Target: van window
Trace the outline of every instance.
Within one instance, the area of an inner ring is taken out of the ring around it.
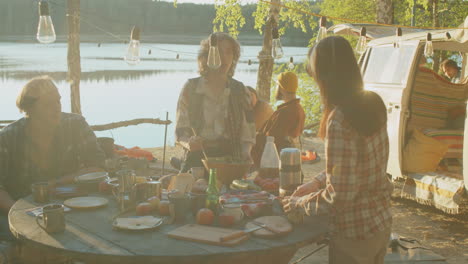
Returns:
[[[401,84],[405,83],[409,69],[413,60],[414,53],[417,46],[409,45],[404,45],[400,48],[395,48],[391,46],[374,47],[371,51],[364,76],[364,81],[368,83]]]

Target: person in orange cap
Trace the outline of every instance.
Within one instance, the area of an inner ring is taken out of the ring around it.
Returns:
[[[266,136],[271,136],[275,137],[275,144],[279,154],[282,149],[291,147],[301,149],[300,138],[304,128],[305,118],[305,113],[303,108],[300,103],[300,99],[295,95],[298,88],[298,78],[294,72],[283,72],[278,77],[277,83],[278,87],[275,99],[284,101],[271,116],[268,120],[258,132],[257,135],[257,142],[252,152],[252,157],[257,166],[260,162],[261,157],[265,144]]]

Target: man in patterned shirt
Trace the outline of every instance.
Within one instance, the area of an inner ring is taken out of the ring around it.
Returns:
[[[7,213],[16,200],[31,194],[31,184],[35,182],[49,182],[51,187],[57,184],[71,183],[76,176],[93,171],[100,171],[104,162],[105,157],[97,142],[95,135],[82,116],[73,114],[61,113],[60,96],[56,87],[50,77],[36,77],[28,82],[23,88],[17,100],[17,105],[21,112],[25,112],[25,117],[0,130],[0,222],[1,234],[8,236],[7,223]]]

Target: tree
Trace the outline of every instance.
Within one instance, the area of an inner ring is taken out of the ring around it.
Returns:
[[[377,20],[376,18],[377,23],[392,24],[393,24],[394,19],[393,2],[392,0],[377,0],[376,2],[376,6]]]

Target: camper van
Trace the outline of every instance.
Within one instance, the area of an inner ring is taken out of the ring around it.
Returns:
[[[366,50],[361,56],[359,61],[366,89],[378,93],[386,104],[388,115],[388,132],[390,144],[390,152],[388,166],[388,173],[395,183],[401,183],[401,196],[425,204],[432,205],[448,213],[459,214],[466,207],[468,184],[468,144],[462,144],[468,132],[468,122],[465,122],[467,109],[468,81],[468,35],[464,29],[450,30],[424,30],[404,29],[400,39],[395,34],[395,28],[376,27],[367,29],[367,36],[371,38]],[[424,51],[428,32],[432,33],[432,42],[435,53],[450,57],[457,63],[459,74],[457,84],[451,81],[434,66],[434,58],[425,56]],[[342,24],[329,29],[338,34],[358,34],[363,25]],[[468,16],[465,24],[462,28],[468,28]]]

